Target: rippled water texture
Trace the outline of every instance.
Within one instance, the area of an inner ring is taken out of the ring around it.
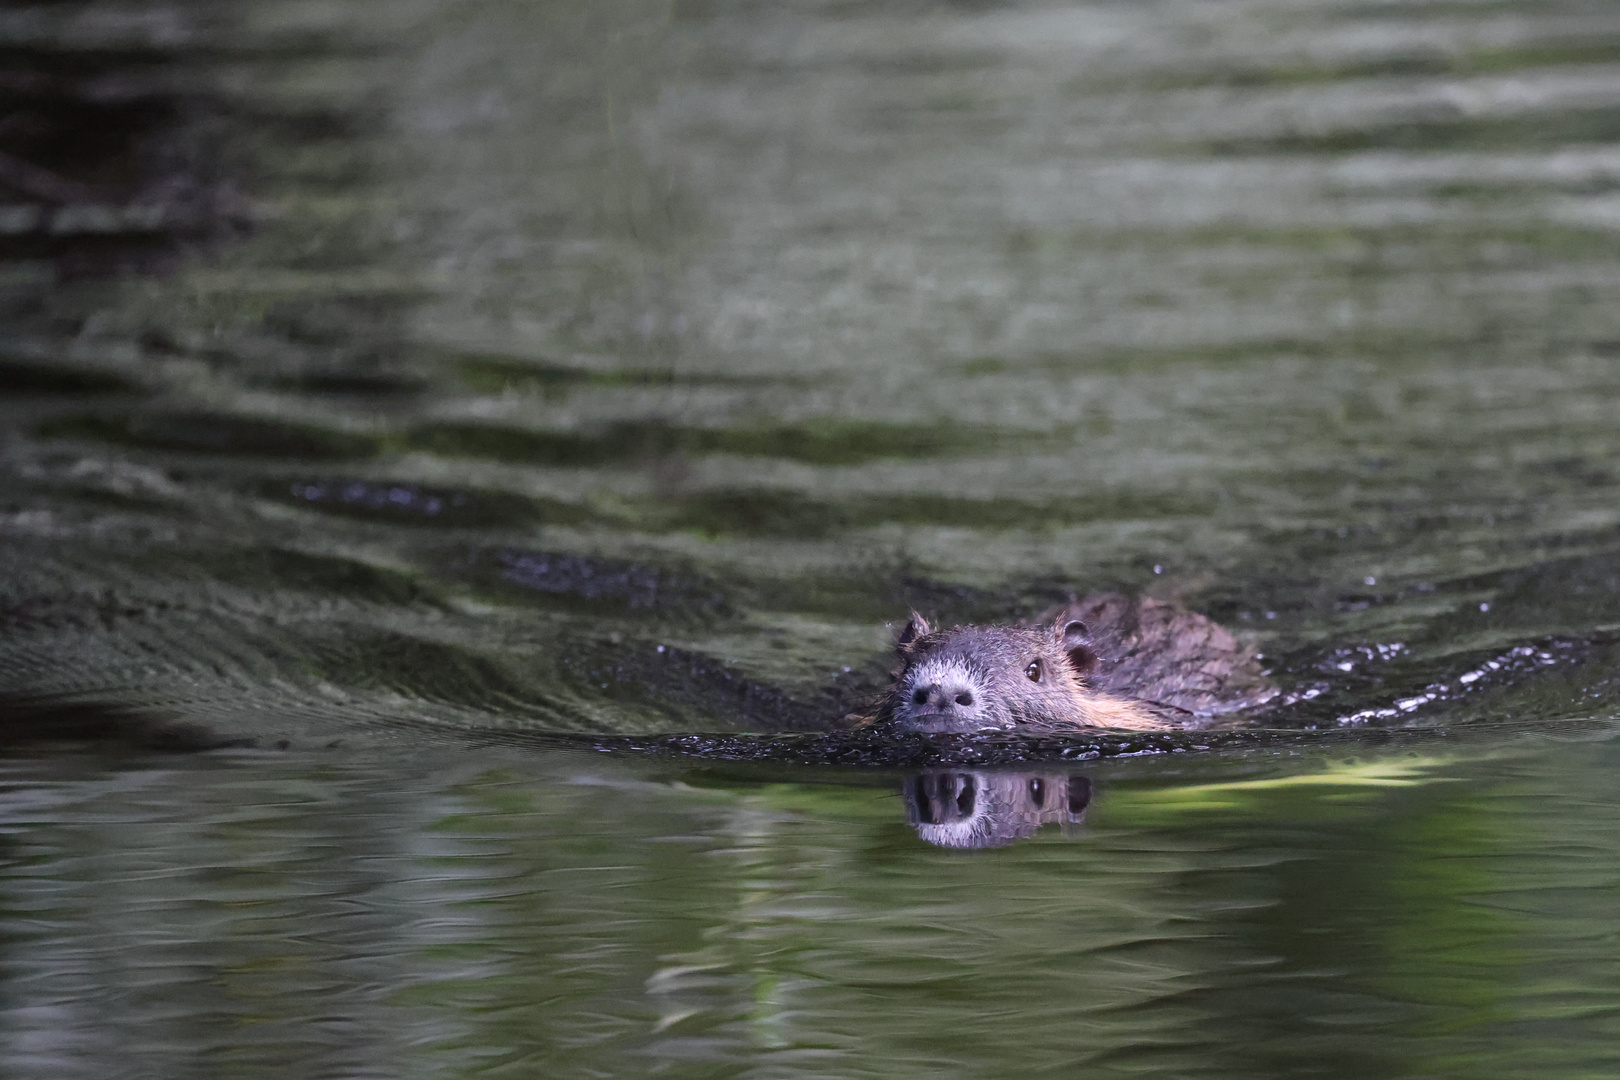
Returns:
[[[437,0],[90,3],[0,4],[0,744],[0,1045],[32,1075],[996,1076],[1056,1072],[1258,1076],[1599,1076],[1616,1072],[1614,684],[1620,673],[1620,10],[1581,0],[1212,0],[502,3]],[[886,624],[913,608],[942,621],[1014,619],[1101,588],[1174,597],[1254,640],[1285,697],[1246,731],[1069,740],[893,739],[841,729],[885,677]]]

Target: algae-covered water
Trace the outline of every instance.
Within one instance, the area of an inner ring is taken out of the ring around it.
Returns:
[[[27,1076],[1005,1076],[1019,1075],[1600,1077],[1617,1071],[1616,677],[1620,677],[1620,10],[1599,2],[1264,0],[489,3],[445,0],[92,3],[0,5],[0,1047]],[[883,682],[889,623],[913,608],[944,621],[1017,619],[1100,588],[1173,597],[1253,640],[1286,702],[1239,732],[1034,741],[852,738],[841,721]]]

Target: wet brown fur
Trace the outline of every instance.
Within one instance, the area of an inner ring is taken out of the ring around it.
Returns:
[[[890,686],[867,721],[894,722],[914,730],[1057,729],[1078,727],[1141,730],[1208,724],[1216,716],[1261,705],[1277,693],[1261,670],[1258,655],[1213,621],[1166,601],[1107,592],[1072,601],[1020,626],[962,626],[935,631],[915,612],[895,644],[900,661]],[[961,710],[936,693],[924,704],[910,697],[920,689],[943,685],[933,673],[972,672],[965,685],[975,699],[970,710]],[[1029,681],[1024,670],[1031,661],[1041,664],[1041,681]]]

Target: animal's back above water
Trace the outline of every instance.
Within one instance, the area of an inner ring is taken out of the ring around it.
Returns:
[[[1147,597],[1131,597],[1116,593],[1096,594],[1054,610],[1036,621],[1049,622],[1063,612],[1085,624],[1099,662],[1086,681],[1100,692],[1205,718],[1257,707],[1276,695],[1256,652],[1214,621],[1174,604]]]

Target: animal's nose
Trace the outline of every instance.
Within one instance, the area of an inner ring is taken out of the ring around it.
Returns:
[[[915,687],[912,697],[914,703],[918,705],[931,705],[938,710],[946,710],[953,704],[967,709],[974,704],[975,698],[972,688],[965,685],[952,685],[941,683],[928,684]]]

